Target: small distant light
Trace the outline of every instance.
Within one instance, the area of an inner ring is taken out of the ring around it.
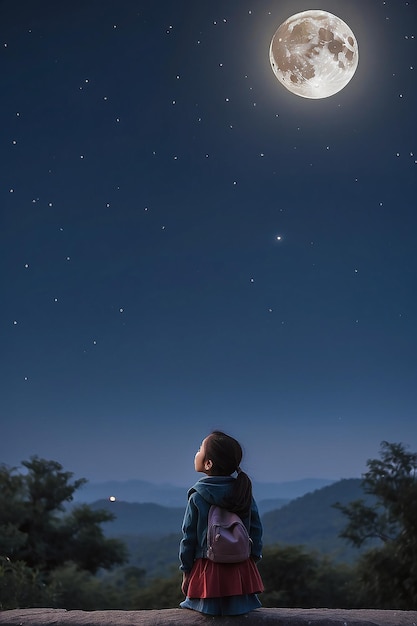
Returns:
[[[116,497],[114,496],[110,496],[109,499],[110,502],[114,502],[116,501]]]

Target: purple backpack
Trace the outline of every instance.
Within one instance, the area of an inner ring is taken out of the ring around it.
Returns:
[[[207,558],[215,562],[224,563],[235,563],[247,560],[251,554],[252,542],[249,536],[248,532],[241,519],[238,515],[216,505],[212,505],[209,510],[207,536]]]

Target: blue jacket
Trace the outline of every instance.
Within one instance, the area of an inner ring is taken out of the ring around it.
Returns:
[[[231,476],[207,476],[200,479],[188,492],[188,503],[185,513],[182,528],[183,537],[180,544],[179,556],[181,565],[180,569],[186,572],[191,571],[195,559],[206,557],[207,541],[208,514],[211,505],[215,504],[221,506],[224,498],[228,493],[235,478]],[[246,527],[252,540],[252,557],[256,559],[261,558],[262,544],[262,526],[256,502],[252,499],[251,515],[242,520]]]

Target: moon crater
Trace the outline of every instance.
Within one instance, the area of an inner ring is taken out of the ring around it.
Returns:
[[[279,26],[271,41],[269,53],[270,61],[274,74],[282,85],[298,96],[315,99],[329,97],[344,88],[354,75],[358,64],[358,45],[354,34],[345,22],[329,12],[318,10],[309,10],[294,15]]]

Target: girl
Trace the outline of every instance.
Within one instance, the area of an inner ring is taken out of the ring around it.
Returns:
[[[211,615],[237,615],[245,613],[262,606],[256,594],[263,591],[263,584],[255,563],[261,558],[262,540],[262,527],[257,507],[252,495],[252,487],[250,479],[240,468],[242,449],[237,440],[219,431],[213,431],[202,443],[195,457],[195,470],[206,474],[188,491],[188,502],[182,527],[183,537],[180,544],[180,568],[183,572],[182,590],[186,598],[179,606]],[[205,558],[207,547],[206,540],[209,508],[213,503],[238,514],[244,523],[252,540],[252,553],[250,558],[241,563],[218,563]],[[236,471],[236,478],[232,476]]]

